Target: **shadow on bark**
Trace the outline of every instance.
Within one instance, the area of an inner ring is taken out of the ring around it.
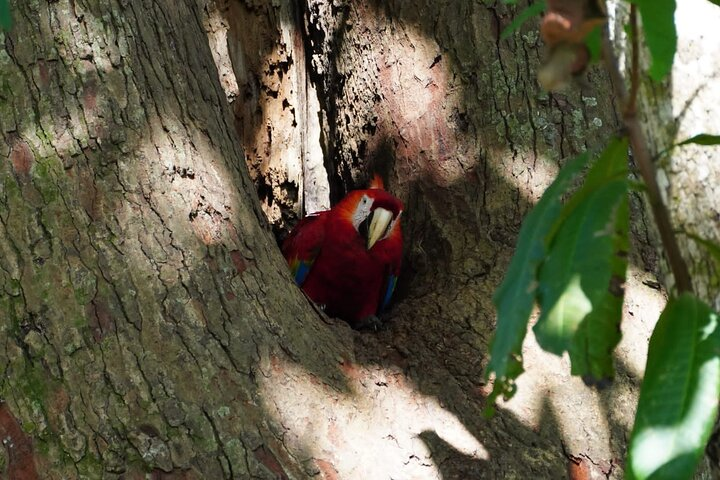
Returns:
[[[407,253],[389,330],[378,335],[376,343],[356,333],[356,355],[363,365],[373,365],[387,358],[403,359],[398,365],[424,395],[435,396],[454,413],[489,450],[497,469],[504,464],[517,463],[517,452],[533,442],[555,455],[548,459],[546,474],[564,472],[567,459],[552,419],[542,416],[552,427],[539,433],[527,428],[512,413],[500,411],[499,419],[511,425],[502,441],[493,440],[492,427],[482,420],[483,392],[482,376],[488,342],[494,327],[494,311],[489,299],[504,273],[522,219],[554,175],[563,159],[601,145],[618,127],[609,81],[601,69],[590,69],[583,85],[561,94],[545,94],[537,87],[534,74],[541,58],[538,36],[532,27],[500,43],[498,35],[514,15],[503,5],[484,6],[473,2],[441,2],[393,1],[342,3],[329,15],[312,7],[319,2],[308,2],[306,22],[317,30],[331,28],[330,41],[319,38],[308,47],[309,56],[331,63],[313,78],[320,87],[322,109],[335,118],[328,122],[325,150],[346,186],[365,175],[368,158],[387,157],[392,170],[390,189],[401,196],[407,206],[405,221]],[[594,446],[590,437],[575,436],[569,444],[570,455],[581,454],[611,465],[628,432],[613,428],[611,445]],[[594,418],[607,417],[611,401],[576,420],[592,430]],[[652,268],[653,251],[641,237],[642,253],[639,269]],[[644,238],[646,227],[641,223],[634,232]],[[509,451],[503,444],[523,445]]]
[[[320,88],[323,111],[327,118],[324,148],[330,160],[334,197],[339,198],[379,165],[392,172],[390,187],[406,200],[407,255],[389,330],[374,337],[354,332],[356,359],[367,368],[382,365],[399,368],[416,383],[419,393],[440,399],[487,447],[496,467],[517,461],[514,450],[505,449],[502,442],[540,445],[553,453],[546,466],[554,475],[564,471],[567,460],[562,442],[557,441],[555,423],[543,416],[551,426],[541,434],[524,426],[511,412],[500,412],[498,421],[513,425],[502,441],[494,440],[481,419],[484,355],[495,322],[490,298],[504,271],[522,218],[554,175],[560,160],[598,144],[618,126],[606,77],[598,70],[590,71],[588,81],[601,87],[599,92],[588,86],[566,94],[546,95],[537,89],[533,73],[539,61],[537,38],[530,29],[500,45],[496,35],[513,17],[503,6],[491,7],[483,14],[472,1],[448,4],[407,2],[336,4],[329,13],[322,11],[316,2],[307,2],[309,66],[322,65],[322,71],[310,74]],[[613,428],[614,443],[623,441],[621,432]],[[412,72],[420,72],[414,79],[422,85],[413,89]],[[592,413],[607,417],[607,407]],[[409,65],[403,71],[402,60],[407,53]],[[444,98],[449,91],[455,93],[455,101]],[[355,31],[373,40],[364,43]],[[390,80],[398,80],[400,87],[394,90]],[[573,449],[593,448],[582,443]]]
[[[388,329],[377,334],[359,333],[338,322],[323,323],[291,282],[257,205],[233,122],[217,79],[201,26],[199,7],[191,2],[118,2],[105,7],[59,2],[46,5],[15,5],[19,28],[5,39],[11,67],[0,72],[16,83],[13,112],[31,111],[5,139],[11,161],[2,166],[1,269],[7,340],[1,359],[7,375],[1,395],[35,440],[37,465],[54,477],[119,477],[149,469],[207,478],[297,478],[338,473],[343,456],[358,449],[351,439],[384,440],[382,429],[373,437],[345,435],[339,412],[350,422],[362,407],[380,416],[382,383],[393,377],[403,387],[397,409],[438,404],[435,413],[452,415],[490,455],[489,461],[464,453],[436,430],[407,426],[398,452],[413,454],[412,439],[421,438],[441,478],[497,478],[515,471],[519,477],[556,478],[565,473],[566,461],[557,423],[544,404],[538,432],[512,412],[503,410],[489,422],[481,416],[486,389],[481,379],[494,318],[490,297],[507,263],[521,219],[547,183],[559,159],[582,150],[587,139],[578,128],[593,125],[588,105],[581,94],[543,97],[514,55],[536,66],[537,43],[497,45],[498,14],[474,2],[347,4],[334,11],[329,40],[318,35],[309,55],[328,56],[329,71],[315,74],[327,120],[325,149],[332,164],[335,197],[368,173],[361,170],[369,157],[392,172],[390,185],[408,204],[406,265]],[[362,70],[345,56],[368,45],[356,39],[367,27],[370,39],[396,40],[402,51],[393,53],[390,46],[372,58],[375,70]],[[417,82],[402,65],[401,54],[415,50],[427,69]],[[410,94],[424,102],[407,108],[403,88],[393,89],[392,79],[411,82]],[[265,125],[255,124],[238,133],[245,139],[256,138]],[[358,429],[383,419],[391,430],[394,418],[367,416]],[[63,30],[77,24],[76,37],[61,41]],[[252,105],[262,87],[238,97]],[[319,11],[305,20],[324,30]],[[479,30],[494,32],[488,40],[472,30],[476,18]],[[556,106],[541,123],[535,112]],[[518,452],[536,457],[534,462],[518,461]],[[254,110],[241,118],[265,119]],[[336,450],[317,448],[327,440]]]
[[[536,441],[539,431],[533,431],[512,415],[505,412],[500,414],[500,417],[489,422],[498,431],[495,435],[499,441],[495,448],[490,450],[491,462],[479,461],[456,450],[434,432],[424,432],[419,436],[428,446],[432,454],[432,459],[438,467],[443,480],[458,480],[472,478],[494,479],[499,478],[521,478],[529,472],[539,478],[561,478],[565,476],[564,470],[567,459],[563,456],[559,456],[556,450],[548,450]],[[494,459],[506,457],[508,445],[502,441],[506,431],[516,432],[527,442],[518,448],[511,448],[515,457],[514,461],[499,462]],[[562,441],[556,422],[548,421],[541,425],[542,434]],[[543,402],[541,414],[543,418],[552,419],[552,410],[548,402]]]
[[[6,339],[0,358],[5,374],[1,392],[8,409],[33,436],[36,466],[48,478],[117,478],[155,468],[167,472],[197,471],[203,478],[266,477],[280,461],[297,478],[303,468],[285,452],[258,400],[257,381],[273,368],[273,358],[288,356],[341,393],[348,388],[336,361],[341,344],[315,316],[300,293],[284,288],[292,284],[260,212],[215,71],[195,3],[92,3],[15,4],[16,29],[4,38],[2,85],[12,85],[12,97],[3,97],[3,151],[11,160],[2,164],[0,303]],[[6,450],[25,444],[19,436],[5,443]],[[10,450],[6,474],[18,469]]]

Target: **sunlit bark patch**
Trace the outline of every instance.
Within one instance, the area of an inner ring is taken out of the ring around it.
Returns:
[[[250,175],[256,187],[263,211],[277,232],[295,223],[302,214],[329,208],[329,189],[320,142],[319,107],[314,85],[307,77],[301,28],[294,19],[295,11],[290,3],[260,3],[249,7],[241,2],[219,2],[209,4],[205,21],[205,27],[222,86],[235,116],[235,126],[243,148]]]
[[[720,76],[720,59],[717,54],[720,48],[720,10],[709,2],[690,0],[678,3],[675,17],[678,36],[678,46],[668,90],[650,98],[670,99],[660,106],[650,104],[647,111],[660,111],[663,115],[646,115],[654,131],[668,134],[656,148],[661,150],[671,143],[681,141],[701,133],[716,134],[720,131],[720,110],[714,107],[720,102],[720,91],[717,87]],[[688,145],[672,151],[672,155],[658,163],[662,189],[676,229],[691,233],[720,245],[720,193],[716,186],[720,183],[719,147]],[[720,308],[720,265],[710,258],[706,249],[689,238],[681,235],[678,240],[693,279],[693,287],[699,297],[709,302],[716,310]]]
[[[268,412],[284,427],[285,447],[301,456],[311,455],[316,469],[324,473],[329,478],[355,479],[382,478],[441,478],[429,447],[424,440],[424,434],[430,432],[466,456],[479,460],[488,460],[489,455],[485,448],[468,430],[455,415],[440,405],[436,398],[421,394],[402,374],[376,366],[358,365],[341,358],[341,370],[346,373],[350,393],[341,393],[318,380],[315,376],[296,364],[288,363],[276,358],[267,377],[261,377],[260,395]]]
[[[402,33],[408,38],[404,43],[394,42],[395,48],[381,50],[376,59],[379,69],[379,82],[383,91],[383,102],[377,105],[380,116],[378,128],[381,137],[385,135],[399,138],[395,150],[400,166],[405,166],[410,178],[420,175],[429,175],[436,184],[446,186],[465,174],[461,150],[454,127],[453,114],[461,109],[448,79],[448,58],[443,59],[438,45],[431,39],[412,29],[405,29]]]

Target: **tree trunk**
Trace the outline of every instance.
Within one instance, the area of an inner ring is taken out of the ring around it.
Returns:
[[[494,320],[490,298],[506,267],[522,217],[550,182],[564,158],[601,144],[617,126],[605,75],[591,70],[588,85],[558,96],[540,92],[534,79],[540,56],[536,25],[503,42],[497,36],[514,14],[498,2],[251,1],[207,3],[187,1],[44,1],[12,3],[15,25],[0,51],[0,148],[7,159],[0,168],[0,320],[5,339],[0,426],[7,478],[152,478],[562,478],[565,474],[618,479],[643,359],[642,323],[654,320],[663,298],[642,284],[649,250],[637,251],[626,312],[637,320],[618,352],[619,382],[599,394],[569,377],[567,361],[542,354],[529,339],[524,355],[529,371],[519,382],[520,394],[488,421],[482,415],[487,387],[481,377]],[[326,319],[294,288],[265,221],[265,212],[280,228],[304,211],[325,207],[324,190],[336,200],[375,170],[388,175],[390,189],[406,200],[406,262],[388,328],[378,333],[354,332],[344,322]],[[251,177],[262,187],[258,200]],[[320,166],[329,165],[328,184]]]
[[[4,346],[0,354],[4,376],[0,425],[6,449],[5,469],[10,478],[139,478],[146,471],[176,472],[175,478],[303,478],[306,469],[286,448],[282,424],[268,415],[263,389],[271,388],[271,381],[289,381],[286,373],[271,374],[284,364],[299,365],[328,388],[341,392],[348,388],[339,368],[350,337],[346,329],[325,327],[292,284],[260,211],[202,25],[202,14],[195,2],[76,2],[17,2],[12,5],[16,28],[5,39],[1,59],[3,156],[0,201],[0,279]]]
[[[440,438],[426,442],[443,478],[560,478],[568,474],[576,478],[621,478],[626,439],[632,426],[636,389],[643,371],[648,336],[665,300],[649,272],[655,269],[655,254],[646,237],[645,214],[635,201],[635,241],[625,310],[624,339],[617,351],[619,376],[613,388],[599,393],[586,388],[579,379],[570,377],[567,361],[541,352],[530,335],[524,348],[526,371],[518,383],[519,394],[490,422],[482,417],[483,397],[490,387],[482,382],[488,344],[495,326],[491,295],[504,274],[523,217],[548,185],[565,159],[588,149],[599,149],[618,128],[609,81],[602,69],[591,69],[580,83],[557,95],[541,92],[535,78],[543,54],[534,23],[504,42],[497,37],[521,9],[509,10],[499,2],[444,2],[395,0],[387,2],[309,2],[306,23],[310,39],[311,73],[320,93],[326,154],[332,159],[331,187],[335,200],[344,194],[343,185],[361,185],[368,171],[389,172],[391,189],[406,201],[407,255],[391,331],[381,333],[381,346],[363,344],[365,357],[380,357],[389,344],[408,358],[402,366],[421,392],[439,398],[486,448],[490,458],[485,462],[474,461]]]

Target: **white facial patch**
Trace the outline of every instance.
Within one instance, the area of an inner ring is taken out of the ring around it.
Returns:
[[[359,231],[360,224],[367,218],[370,213],[373,202],[373,199],[366,195],[363,195],[360,201],[357,206],[352,218],[352,223],[355,229]]]

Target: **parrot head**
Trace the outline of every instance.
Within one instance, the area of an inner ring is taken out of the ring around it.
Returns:
[[[368,251],[379,242],[392,237],[400,235],[400,219],[403,209],[403,205],[401,201],[381,188],[372,188],[365,190],[358,190],[350,192],[337,206],[345,218],[350,222],[359,236],[363,238],[365,246]]]

